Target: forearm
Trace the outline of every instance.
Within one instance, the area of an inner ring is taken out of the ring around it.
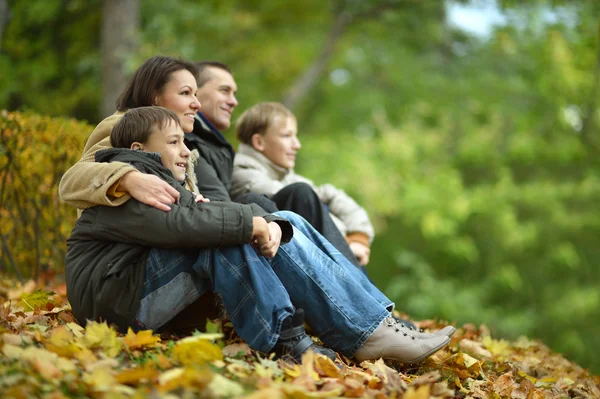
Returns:
[[[237,245],[249,243],[252,236],[252,213],[249,207],[239,204],[205,203],[203,207],[187,206],[173,206],[170,212],[164,212],[132,200],[131,202],[115,208],[99,207],[87,211],[89,215],[84,214],[84,218],[91,236],[83,239],[115,241],[162,248],[195,248],[218,247]]]
[[[82,158],[79,162],[69,169],[63,176],[59,185],[59,194],[62,200],[70,205],[80,209],[85,209],[97,205],[118,206],[127,201],[131,197],[126,193],[118,199],[108,194],[111,187],[116,184],[128,173],[137,170],[129,164],[119,162],[109,163],[98,163],[91,161],[87,161]]]

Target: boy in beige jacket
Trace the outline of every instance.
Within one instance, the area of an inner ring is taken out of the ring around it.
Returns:
[[[370,246],[374,237],[374,230],[366,211],[342,190],[328,184],[317,186],[310,180],[294,173],[295,160],[297,152],[301,147],[300,142],[297,137],[297,122],[293,113],[280,103],[264,102],[255,105],[243,113],[237,123],[237,137],[240,143],[234,162],[233,180],[231,193],[235,196],[251,192],[265,195],[270,198],[276,198],[279,191],[292,184],[303,183],[309,185],[317,194],[322,203],[327,207],[333,220],[340,231],[345,237],[352,251],[361,266],[365,266],[369,262]],[[278,203],[279,208],[292,210],[302,215],[301,204],[295,204],[296,208],[289,208]]]

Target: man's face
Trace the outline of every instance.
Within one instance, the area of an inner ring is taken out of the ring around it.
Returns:
[[[281,167],[289,169],[294,168],[296,155],[297,151],[302,147],[297,137],[297,124],[295,118],[278,116],[273,119],[273,120],[264,135],[257,134],[253,142],[256,149],[272,162]]]
[[[219,68],[212,67],[208,67],[208,72],[212,75],[211,79],[198,89],[196,96],[202,107],[201,111],[216,128],[221,131],[228,129],[231,124],[231,120],[232,112],[238,104],[236,97],[237,87],[232,75],[228,72]]]
[[[133,143],[132,149],[138,149],[147,152],[155,152],[160,153],[163,166],[171,171],[175,179],[179,181],[184,181],[186,173],[187,165],[190,155],[190,151],[184,143],[184,133],[181,127],[174,122],[170,122],[168,125],[153,132],[145,143]]]

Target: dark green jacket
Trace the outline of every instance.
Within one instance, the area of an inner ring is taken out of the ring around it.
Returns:
[[[229,191],[231,190],[232,182],[233,164],[235,153],[233,147],[215,127],[201,114],[197,113],[193,131],[194,132],[185,134],[185,143],[190,150],[198,150],[200,156],[195,166],[195,170],[198,181],[198,187],[201,194],[212,201],[231,201]]]
[[[274,215],[268,215],[256,205],[246,205],[229,202],[195,203],[195,196],[174,179],[170,171],[161,165],[159,155],[124,149],[106,149],[98,152],[95,159],[99,162],[120,161],[129,163],[142,172],[156,175],[166,181],[180,192],[180,201],[168,213],[131,199],[119,207],[98,206],[85,210],[77,222],[67,242],[67,251],[65,266],[68,297],[77,321],[85,324],[86,320],[102,320],[116,324],[120,331],[124,331],[133,324],[139,305],[145,274],[145,267],[149,251],[152,247],[165,248],[200,248],[230,246],[250,243],[252,232],[252,216],[262,216],[269,221],[276,221],[281,226],[283,234],[282,242],[288,242],[293,234],[290,223]]]

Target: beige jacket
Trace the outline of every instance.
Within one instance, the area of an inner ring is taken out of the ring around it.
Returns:
[[[130,198],[129,193],[117,198],[108,195],[108,190],[126,174],[137,169],[128,164],[119,162],[105,163],[95,163],[95,153],[100,150],[111,147],[110,142],[110,134],[114,126],[122,116],[123,112],[117,112],[99,123],[90,136],[85,146],[81,159],[66,172],[61,179],[59,186],[59,195],[63,201],[79,209],[85,209],[97,205],[119,206]]]
[[[288,169],[277,166],[252,147],[241,143],[234,159],[233,179],[231,193],[232,197],[251,192],[262,194],[271,197],[287,185],[300,182],[309,184],[315,191],[322,202],[329,207],[333,219],[343,235],[347,236],[353,233],[363,233],[368,239],[368,245],[372,242],[374,235],[374,229],[364,208],[360,206],[342,190],[328,184],[317,186],[310,180],[294,173],[293,169]]]
[[[131,197],[128,193],[123,193],[118,196],[113,196],[109,194],[111,187],[117,184],[124,175],[132,171],[138,171],[134,167],[126,163],[119,162],[101,163],[95,163],[95,155],[97,151],[108,148],[112,148],[110,141],[110,134],[113,128],[123,115],[123,112],[116,112],[99,123],[91,134],[84,148],[82,158],[62,176],[59,186],[59,194],[61,199],[70,205],[79,209],[78,214],[81,215],[81,210],[98,205],[118,206],[124,203]],[[191,192],[198,193],[193,166],[198,157],[198,153],[195,149],[190,156],[190,161],[187,166],[189,179],[187,183]]]

